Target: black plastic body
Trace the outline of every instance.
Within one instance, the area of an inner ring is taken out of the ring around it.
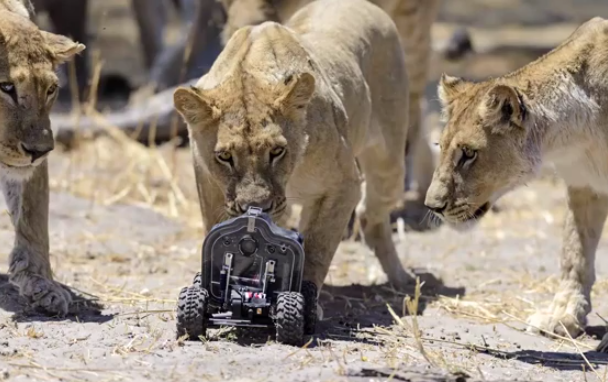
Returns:
[[[268,326],[273,325],[270,315],[276,303],[278,293],[290,291],[300,292],[305,258],[303,247],[303,238],[298,232],[282,228],[273,223],[269,216],[258,209],[251,208],[243,215],[223,222],[212,227],[203,243],[201,277],[202,285],[209,293],[208,310],[206,316],[209,326],[227,325],[236,326]],[[241,250],[242,239],[248,241],[250,251],[252,246],[251,240],[255,241],[255,250],[252,254]],[[267,265],[270,261],[274,263],[274,273],[272,278],[266,278]],[[227,252],[232,254],[230,274],[227,274],[226,257]],[[245,298],[246,291],[258,298]],[[230,288],[225,288],[228,281]]]

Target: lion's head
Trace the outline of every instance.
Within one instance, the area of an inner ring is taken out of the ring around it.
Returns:
[[[18,178],[27,177],[33,172],[33,168],[43,162],[48,154],[55,147],[49,117],[50,110],[56,97],[58,80],[55,71],[57,66],[83,50],[85,45],[74,42],[66,37],[43,31],[22,14],[0,9],[0,167],[6,175]]]
[[[174,94],[174,105],[188,125],[197,166],[202,166],[223,192],[225,201],[225,210],[228,216],[240,215],[250,206],[259,206],[274,219],[279,219],[286,210],[286,185],[306,147],[307,139],[305,125],[307,107],[315,89],[315,79],[311,74],[304,72],[287,74],[278,81],[245,72],[230,77],[214,89],[178,88]]]
[[[539,170],[540,156],[538,145],[534,145],[534,135],[529,132],[533,124],[522,94],[519,90],[496,80],[474,83],[458,78],[442,75],[438,91],[447,123],[440,139],[440,159],[426,196],[425,204],[438,216],[455,227],[465,227],[483,217],[497,199],[515,187],[522,184]]]

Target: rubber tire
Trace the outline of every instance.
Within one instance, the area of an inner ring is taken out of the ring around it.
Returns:
[[[187,334],[187,340],[199,340],[199,336],[206,337],[206,326],[205,313],[207,309],[208,292],[197,285],[192,285],[181,289],[179,296],[177,310],[177,320],[176,324],[177,334],[177,339]]]
[[[197,272],[194,278],[193,279],[193,285],[197,286],[201,288],[202,288],[202,279],[201,272]]]
[[[315,334],[318,317],[317,312],[318,299],[317,297],[318,291],[316,286],[313,282],[309,281],[303,281],[301,287],[301,294],[303,295],[305,303],[304,308],[304,335],[311,335]]]
[[[304,308],[305,302],[304,297],[301,293],[295,292],[283,292],[278,295],[275,315],[274,319],[276,330],[276,338],[277,342],[289,345],[299,346],[303,344],[304,330]]]

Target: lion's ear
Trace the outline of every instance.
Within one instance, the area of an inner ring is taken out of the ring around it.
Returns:
[[[486,94],[485,99],[480,106],[480,116],[486,120],[487,124],[492,125],[497,132],[502,132],[513,127],[522,127],[525,116],[525,105],[515,89],[506,85],[496,85]]]
[[[76,42],[65,36],[45,31],[41,31],[47,46],[53,57],[56,64],[61,64],[67,61],[77,54],[81,52],[86,48],[83,44]]]
[[[466,85],[466,81],[459,77],[450,76],[444,73],[443,73],[440,78],[439,84],[437,89],[439,98],[442,105],[444,107],[450,103],[452,99],[458,95],[463,90]]]
[[[219,118],[220,111],[209,102],[205,97],[201,95],[198,89],[194,88],[178,87],[174,93],[174,107],[183,118],[187,124],[192,126],[196,125],[207,124],[212,122]]]
[[[308,104],[315,90],[315,78],[309,73],[304,72],[300,74],[287,76],[283,83],[279,86],[282,86],[279,97],[275,100],[275,106],[282,111],[288,111],[296,109],[304,109]]]

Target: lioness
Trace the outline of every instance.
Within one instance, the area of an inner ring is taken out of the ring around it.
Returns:
[[[434,161],[427,133],[423,127],[422,114],[422,103],[427,82],[427,77],[431,54],[431,28],[439,9],[440,0],[368,0],[380,7],[391,16],[395,23],[406,55],[406,65],[409,83],[409,128],[404,156],[407,170],[403,188],[411,190],[415,179],[417,187],[416,199],[408,202],[400,215],[405,218],[410,227],[419,230],[428,229],[430,221],[426,217],[428,210],[424,205],[424,198],[434,170]],[[222,32],[223,41],[227,41],[235,31],[244,26],[257,24],[267,21],[285,22],[297,11],[314,0],[221,0],[228,16]]]
[[[178,88],[174,93],[174,106],[188,124],[203,221],[206,229],[227,218],[242,214],[249,206],[258,205],[276,221],[285,223],[287,207],[292,202],[302,204],[303,210],[299,228],[303,234],[306,253],[304,279],[313,282],[320,290],[351,213],[356,208],[362,222],[365,241],[374,251],[390,282],[401,287],[412,280],[398,258],[391,236],[389,212],[400,196],[404,175],[403,153],[407,128],[408,85],[403,53],[395,26],[389,16],[378,7],[364,0],[318,0],[302,8],[284,26],[275,22],[244,27],[234,33],[208,73],[192,88]],[[361,178],[360,169],[365,175],[365,196],[361,203]]]
[[[581,332],[591,309],[590,292],[595,279],[594,262],[596,249],[608,211],[608,93],[606,51],[608,40],[608,22],[600,18],[594,18],[580,26],[570,37],[551,52],[513,73],[477,84],[443,74],[438,89],[447,123],[440,140],[440,159],[424,203],[449,224],[459,227],[470,226],[484,216],[498,198],[536,175],[544,161],[553,162],[557,172],[567,183],[568,205],[561,259],[561,283],[552,303],[547,311],[537,313],[529,319],[529,329],[564,334],[564,327],[573,337]]]
[[[55,147],[49,119],[49,112],[57,94],[57,77],[55,73],[57,66],[83,50],[84,46],[63,36],[39,30],[31,20],[33,8],[28,0],[0,0],[0,119],[0,182],[16,233],[14,247],[10,255],[10,282],[18,287],[21,295],[27,298],[31,305],[45,309],[49,313],[63,315],[67,313],[71,298],[69,293],[53,280],[49,257],[48,213],[49,205],[48,172],[46,160],[49,152]]]

